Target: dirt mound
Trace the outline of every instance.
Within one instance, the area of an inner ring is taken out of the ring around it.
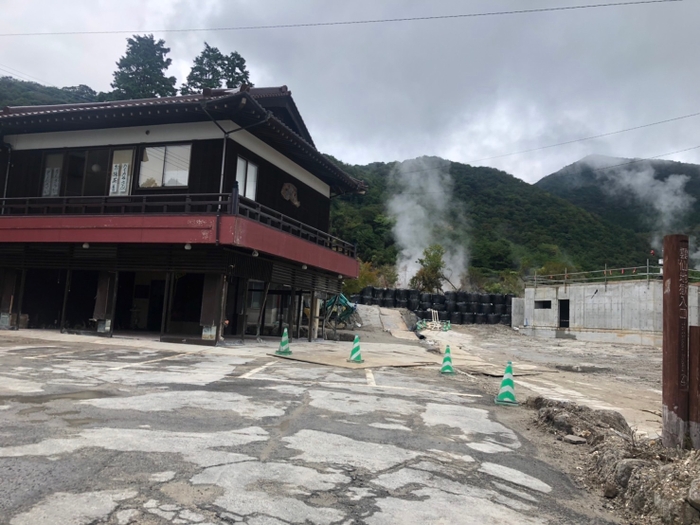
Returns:
[[[700,525],[700,452],[666,448],[662,446],[659,440],[638,439],[623,417],[617,412],[605,410],[595,410],[573,403],[556,401],[539,397],[527,399],[526,406],[536,409],[535,424],[547,432],[562,436],[563,441],[577,443],[570,437],[577,436],[586,439],[588,454],[584,455],[587,486],[609,500],[609,506],[615,509],[632,523],[641,525],[662,524]]]
[[[602,441],[606,436],[615,435],[625,438],[631,438],[633,432],[622,415],[617,412],[609,410],[595,410],[588,407],[569,402],[556,401],[541,397],[527,398],[526,406],[537,410],[537,423],[557,433],[582,437],[586,439],[588,443],[594,445]]]

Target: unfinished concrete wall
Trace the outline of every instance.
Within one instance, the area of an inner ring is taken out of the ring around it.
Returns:
[[[525,314],[525,298],[513,298],[512,302],[511,311],[511,327],[519,327],[523,326],[524,322]]]
[[[579,339],[657,345],[661,345],[662,323],[662,280],[640,281],[600,283],[532,287],[525,290],[523,325],[527,333],[552,337],[571,337]],[[689,292],[689,321],[691,325],[700,325],[699,286],[692,285]],[[561,301],[569,301],[569,327],[562,326],[560,315]]]

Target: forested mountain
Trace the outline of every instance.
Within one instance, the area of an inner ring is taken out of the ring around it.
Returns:
[[[495,270],[530,270],[544,266],[555,271],[565,267],[585,270],[602,268],[606,263],[610,266],[645,265],[649,248],[647,240],[631,230],[607,221],[561,198],[499,170],[452,163],[450,173],[454,181],[453,199],[466,219],[466,225],[454,224],[454,228],[467,228],[471,267]],[[397,251],[391,232],[392,220],[387,214],[386,205],[390,172],[396,163],[375,163],[364,166],[350,166],[340,163],[350,174],[367,182],[370,190],[363,196],[345,196],[334,199],[332,211],[333,234],[357,244],[360,258],[377,264],[394,263]]]
[[[535,183],[537,187],[566,200],[613,223],[636,232],[665,234],[674,231],[688,233],[698,229],[700,222],[700,166],[672,161],[631,159],[599,156],[589,156],[546,177]]]
[[[0,77],[0,108],[7,106],[19,106],[59,104],[92,102],[96,100],[98,95],[94,90],[84,85],[62,88],[47,86],[34,82],[18,80],[8,76]]]

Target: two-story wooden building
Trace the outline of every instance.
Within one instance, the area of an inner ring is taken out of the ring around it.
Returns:
[[[110,334],[116,332],[158,332],[163,340],[216,341],[223,335],[254,333],[262,327],[263,333],[280,334],[284,327],[299,329],[303,304],[311,305],[319,292],[338,293],[343,279],[357,277],[358,269],[354,246],[329,235],[330,203],[335,195],[364,191],[364,183],[352,178],[318,152],[287,88],[243,88],[239,90],[214,90],[198,95],[98,103],[4,108],[0,118],[0,328],[49,328]]]

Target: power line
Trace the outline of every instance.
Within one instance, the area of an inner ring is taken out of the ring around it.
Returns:
[[[630,6],[652,4],[658,4],[685,1],[683,0],[638,0],[636,1],[590,4],[556,7],[550,7],[516,10],[429,16],[382,19],[376,19],[345,21],[318,22],[248,26],[240,26],[209,28],[187,28],[165,29],[133,30],[70,31],[50,32],[0,33],[0,37],[27,36],[53,36],[150,33],[208,32],[219,31],[243,31],[277,29],[304,28],[363,25],[385,23],[391,23],[456,19],[528,14],[550,12]]]
[[[620,130],[600,134],[562,142],[540,147],[487,157],[478,159],[468,162],[469,164],[482,161],[489,160],[527,153],[539,151],[560,146],[601,138],[658,125],[690,118],[700,116],[700,112],[690,114],[654,122]]]

